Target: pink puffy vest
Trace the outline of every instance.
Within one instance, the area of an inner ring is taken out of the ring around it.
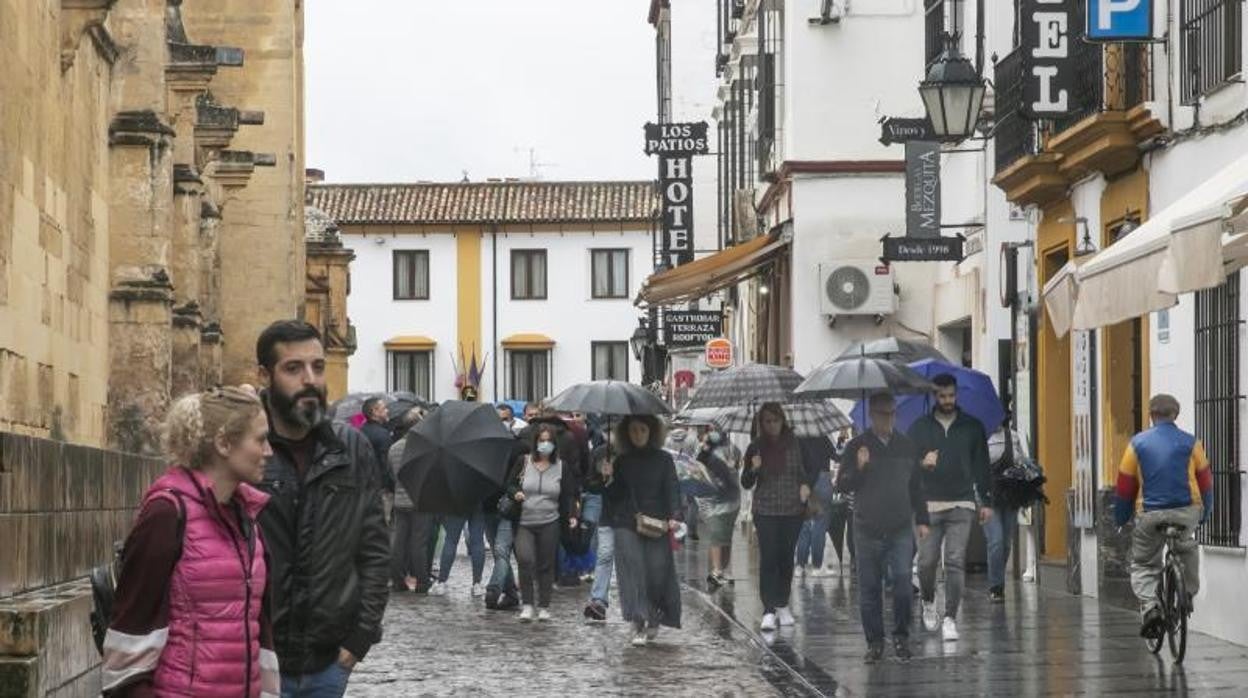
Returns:
[[[255,520],[269,496],[243,483],[235,495],[252,530],[251,546],[240,530],[231,507],[219,504],[212,494],[211,481],[202,473],[174,466],[154,483],[145,497],[145,502],[153,498],[180,499],[186,515],[181,557],[174,570],[168,590],[170,608],[168,637],[155,672],[153,686],[158,696],[182,696],[198,698],[219,698],[258,697],[261,690],[259,621],[267,574],[263,543]]]

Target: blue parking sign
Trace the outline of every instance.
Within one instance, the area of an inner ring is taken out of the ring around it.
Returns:
[[[1091,41],[1147,41],[1152,39],[1153,17],[1153,0],[1087,0],[1087,17],[1086,38]]]

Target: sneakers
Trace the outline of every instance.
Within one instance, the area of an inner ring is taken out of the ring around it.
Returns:
[[[912,655],[907,638],[898,637],[894,639],[894,646],[895,656],[898,661],[902,663],[907,663],[912,659]]]
[[[416,592],[418,588],[419,584],[419,580],[415,577],[411,576],[405,576],[403,582],[406,589],[410,592]]]
[[[989,591],[989,599],[991,603],[1004,603],[1004,593],[1002,587],[992,587]]]
[[[723,586],[719,572],[713,572],[706,577],[707,587],[709,591],[714,591]]]
[[[634,647],[642,647],[646,646],[648,642],[646,629],[643,623],[639,622],[635,622],[633,625],[633,637],[631,643]]]
[[[489,610],[498,610],[498,603],[501,595],[498,589],[491,587],[486,589],[484,600],[485,608]]]
[[[781,607],[776,609],[776,618],[780,626],[793,626],[797,622],[795,618],[787,607]]]
[[[771,632],[776,630],[777,626],[777,615],[774,613],[765,613],[760,624],[760,630],[764,632]]]
[[[429,590],[429,594],[435,596],[445,596],[447,593],[447,587],[445,582],[441,581],[437,581],[432,584]]]
[[[551,620],[551,614],[548,608],[539,608],[537,615],[537,620],[540,622],[546,622]]]
[[[657,623],[648,626],[645,631],[645,636],[648,642],[654,642],[659,635],[660,627]]]
[[[1159,607],[1154,606],[1147,611],[1144,615],[1140,633],[1141,637],[1148,639],[1159,639],[1164,635],[1166,627],[1165,617]]]
[[[503,611],[512,610],[520,606],[520,599],[512,593],[504,593],[499,599],[497,605],[497,610]]]
[[[534,620],[535,611],[533,606],[527,604],[523,606],[518,619],[523,622],[528,622]]]
[[[485,593],[484,589],[481,584],[477,583],[472,585],[471,590],[471,597],[475,598],[480,597]]]
[[[922,618],[924,627],[928,632],[933,632],[940,628],[940,617],[938,612],[935,607],[934,602],[929,603],[925,601],[921,602],[922,611]]]
[[[941,633],[943,641],[948,642],[956,642],[959,638],[958,632],[955,620],[950,617],[945,617],[942,622],[941,629]]]
[[[585,608],[583,612],[584,616],[589,620],[595,622],[605,622],[607,619],[607,607],[599,601],[593,599]]]
[[[869,664],[873,664],[877,663],[882,659],[883,653],[883,647],[882,643],[871,643],[864,657],[864,663]]]

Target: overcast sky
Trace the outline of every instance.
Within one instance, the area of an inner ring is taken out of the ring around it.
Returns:
[[[530,148],[535,149],[542,179],[652,179],[656,166],[643,153],[643,124],[655,116],[654,31],[647,21],[648,0],[313,0],[306,3],[307,166],[325,169],[328,182],[459,181],[465,169],[474,182],[493,177],[529,177]]]

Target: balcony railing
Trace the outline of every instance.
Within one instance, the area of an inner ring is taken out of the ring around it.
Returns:
[[[1036,123],[1023,116],[1023,49],[1016,49],[995,63],[993,81],[995,88],[996,125],[994,138],[996,171],[1000,172],[1021,158],[1036,153]]]
[[[1182,75],[1181,80],[1181,98],[1184,105],[1195,104],[1201,97],[1232,81],[1242,73],[1242,0],[1181,0]]]
[[[924,0],[925,12],[925,67],[930,66],[939,56],[944,48],[945,24],[945,0]]]
[[[1077,76],[1075,92],[1072,96],[1077,109],[1067,118],[1056,121],[1053,125],[1053,132],[1061,132],[1089,116],[1105,111],[1127,111],[1152,99],[1152,70],[1149,44],[1095,44],[1079,40],[1073,42]]]

